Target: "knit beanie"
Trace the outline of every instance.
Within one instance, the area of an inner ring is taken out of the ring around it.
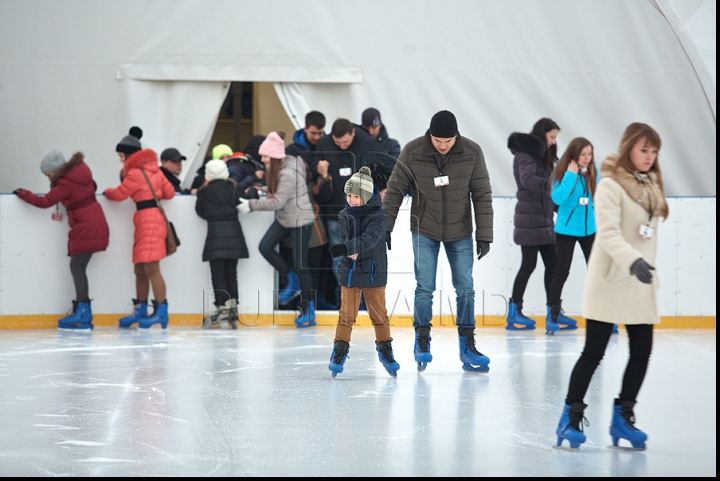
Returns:
[[[344,190],[345,194],[355,194],[361,197],[365,206],[373,196],[374,186],[370,169],[364,165],[359,171],[351,176],[349,180],[345,183]]]
[[[226,144],[219,144],[212,149],[212,160],[220,159],[222,156],[226,155],[233,156],[233,150]]]
[[[218,159],[208,161],[205,165],[205,178],[207,181],[211,181],[219,179],[226,180],[229,176],[229,172],[225,161]]]
[[[457,121],[453,113],[446,110],[437,112],[432,118],[430,125],[430,133],[433,137],[442,138],[450,138],[455,137],[458,133]]]
[[[275,132],[271,132],[262,143],[257,151],[261,156],[265,155],[271,158],[278,159],[283,159],[285,156],[285,147],[283,139]]]
[[[60,168],[66,161],[62,153],[58,150],[52,150],[42,159],[40,169],[44,173],[49,173],[54,172]]]
[[[130,155],[138,151],[143,150],[140,141],[143,134],[142,130],[136,126],[132,126],[129,131],[129,135],[123,137],[121,141],[117,144],[116,148],[116,152],[120,152],[125,154]]]
[[[261,144],[262,144],[266,137],[261,135],[253,135],[249,140],[244,150],[245,154],[250,156],[256,160],[260,160],[259,148]]]

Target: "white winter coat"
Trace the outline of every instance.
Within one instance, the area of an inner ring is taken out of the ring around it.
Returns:
[[[658,182],[660,176],[652,171],[642,185],[633,174],[621,167],[616,168],[617,158],[611,157],[602,162],[601,179],[595,194],[595,208],[597,224],[597,231],[589,262],[583,300],[582,314],[586,319],[619,324],[659,324],[657,296],[659,286],[658,271],[652,271],[653,279],[652,284],[644,284],[631,274],[630,267],[637,259],[642,258],[651,266],[656,267],[659,217],[667,217],[667,203]],[[652,239],[644,239],[639,234],[640,226],[648,224],[653,230]]]

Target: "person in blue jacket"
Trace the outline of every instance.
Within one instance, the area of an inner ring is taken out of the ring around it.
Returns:
[[[551,198],[558,207],[557,216],[555,224],[557,264],[549,292],[546,322],[546,331],[551,334],[560,329],[560,325],[568,324],[568,318],[563,313],[561,305],[561,295],[571,267],[575,245],[579,243],[587,264],[595,237],[596,227],[593,198],[598,179],[594,158],[593,144],[584,137],[577,137],[570,142],[565,153],[555,168],[551,177]],[[571,325],[576,321],[570,320]]]

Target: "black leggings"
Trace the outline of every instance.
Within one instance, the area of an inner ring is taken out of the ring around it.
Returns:
[[[210,265],[212,282],[214,291],[215,303],[217,307],[223,306],[229,299],[238,299],[238,290],[237,271],[238,259],[215,259],[209,261]]]
[[[287,264],[276,248],[285,238],[290,235],[293,252],[293,267],[300,279],[301,295],[300,308],[306,313],[312,287],[312,278],[308,268],[308,249],[311,230],[311,225],[294,228],[284,228],[276,219],[262,238],[259,247],[259,251],[268,262],[277,270],[280,275],[287,275],[290,270]]]
[[[512,295],[513,302],[521,304],[528,281],[537,264],[537,254],[540,253],[545,267],[544,282],[546,293],[546,297],[548,297],[556,266],[556,250],[554,244],[536,246],[521,246],[522,256],[521,268],[515,278]]]
[[[75,287],[77,302],[89,302],[89,287],[86,272],[87,266],[92,256],[92,252],[72,255],[70,261],[70,268]]]
[[[587,319],[586,340],[584,349],[572,372],[567,395],[565,402],[569,405],[583,401],[593,375],[603,356],[612,333],[613,324]],[[619,399],[635,402],[646,373],[652,348],[653,338],[653,324],[639,324],[637,325],[626,325],[629,339],[629,358],[624,375]]]
[[[573,258],[575,243],[579,243],[587,264],[595,237],[595,234],[584,237],[580,237],[568,236],[556,233],[556,248],[557,260],[555,272],[551,285],[548,297],[548,305],[560,305],[563,288],[569,274]]]

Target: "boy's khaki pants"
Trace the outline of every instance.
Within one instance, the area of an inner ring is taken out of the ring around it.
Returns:
[[[376,343],[387,341],[391,341],[390,333],[389,320],[387,314],[385,296],[385,286],[374,288],[361,288],[341,286],[341,305],[339,311],[339,318],[334,342],[343,341],[350,343],[352,330],[357,317],[362,293],[365,298],[365,304],[372,323],[375,329]]]

